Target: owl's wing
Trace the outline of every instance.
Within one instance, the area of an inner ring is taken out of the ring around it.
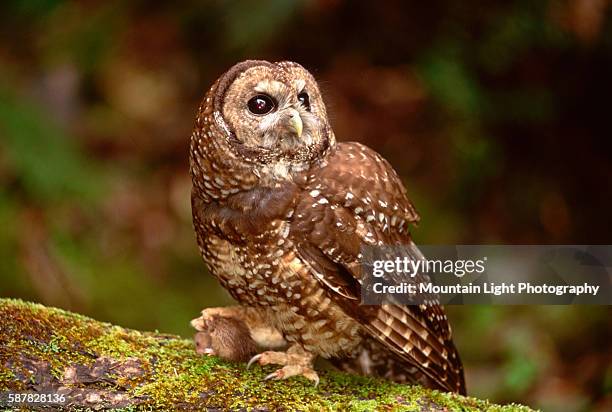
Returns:
[[[291,235],[298,248],[298,252],[333,298],[347,314],[359,321],[367,332],[409,365],[416,368],[432,382],[442,389],[464,393],[465,389],[462,366],[451,338],[451,331],[446,317],[435,296],[431,296],[432,305],[410,305],[389,304],[378,306],[360,305],[361,293],[361,245],[402,245],[409,259],[420,259],[422,255],[411,240],[408,225],[419,221],[418,215],[408,199],[403,184],[389,163],[372,150],[358,143],[339,143],[324,165],[310,173],[309,181],[297,205],[291,227]]]

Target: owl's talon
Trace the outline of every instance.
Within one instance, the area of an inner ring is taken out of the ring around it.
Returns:
[[[314,372],[314,377],[312,379],[307,377],[306,378],[314,381],[314,387],[317,388],[320,381],[319,375],[315,373],[317,372],[312,371]]]
[[[265,381],[273,379],[273,380],[277,380],[280,379],[280,378],[277,373],[279,371],[275,371],[275,372],[268,374],[264,379]]]
[[[262,354],[261,353],[252,357],[247,364],[246,370],[247,369],[249,369],[253,363],[259,360],[262,356]]]

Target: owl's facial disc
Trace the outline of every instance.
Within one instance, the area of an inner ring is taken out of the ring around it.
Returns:
[[[226,92],[223,113],[238,141],[251,148],[276,152],[282,157],[293,157],[308,154],[314,156],[312,147],[327,139],[327,117],[324,105],[314,78],[299,65],[281,66],[256,66],[246,70],[236,78]]]

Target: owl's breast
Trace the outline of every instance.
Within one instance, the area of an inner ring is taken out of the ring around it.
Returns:
[[[285,221],[270,222],[269,229],[246,243],[234,243],[213,233],[200,239],[201,251],[211,272],[236,300],[246,306],[259,307],[265,311],[271,325],[281,331],[288,342],[300,342],[305,349],[326,357],[330,357],[350,353],[357,347],[361,340],[361,326],[346,314],[327,295],[326,290],[322,287],[309,268],[299,257],[294,244],[288,237],[289,222]]]
[[[290,241],[286,241],[288,248],[279,248],[277,244],[269,246],[267,250],[236,247],[218,242],[219,250],[228,251],[218,255],[217,264],[213,270],[220,281],[233,297],[244,305],[260,307],[264,309],[271,324],[281,331],[287,341],[299,343],[307,350],[328,358],[352,353],[361,342],[361,325],[344,313],[342,309],[327,296],[327,292],[316,279],[309,268],[297,255]]]
[[[231,294],[235,299],[244,304],[251,305],[272,305],[278,297],[286,295],[285,289],[293,286],[297,287],[298,279],[290,276],[284,278],[282,282],[278,274],[282,272],[281,267],[292,245],[286,238],[288,223],[279,220],[268,223],[266,230],[253,235],[242,235],[239,239],[229,238],[213,230],[209,230],[206,236],[199,237],[200,250],[211,272]]]
[[[300,258],[297,242],[290,234],[293,215],[299,196],[298,190],[291,185],[272,191],[252,191],[236,197],[224,205],[214,204],[198,204],[197,199],[193,203],[194,222],[201,252],[211,272],[238,302],[244,305],[259,307],[266,311],[271,324],[281,331],[288,341],[301,343],[305,349],[326,357],[350,353],[360,342],[361,326],[332,301],[313,273],[309,265]]]

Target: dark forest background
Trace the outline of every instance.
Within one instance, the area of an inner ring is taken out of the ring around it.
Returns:
[[[400,173],[423,220],[413,232],[418,244],[611,244],[612,120],[612,9],[609,0],[487,1],[234,1],[188,1],[161,6],[142,1],[2,1],[0,5],[0,295],[23,298],[65,308],[128,327],[191,335],[188,322],[205,306],[230,304],[228,296],[207,273],[197,251],[190,215],[187,149],[197,103],[214,79],[235,62],[248,58],[299,61],[320,80],[339,140],[358,140],[381,152]],[[502,402],[516,401],[553,411],[612,411],[612,312],[609,307],[584,306],[516,307],[449,307],[457,344],[464,360],[470,394]]]

